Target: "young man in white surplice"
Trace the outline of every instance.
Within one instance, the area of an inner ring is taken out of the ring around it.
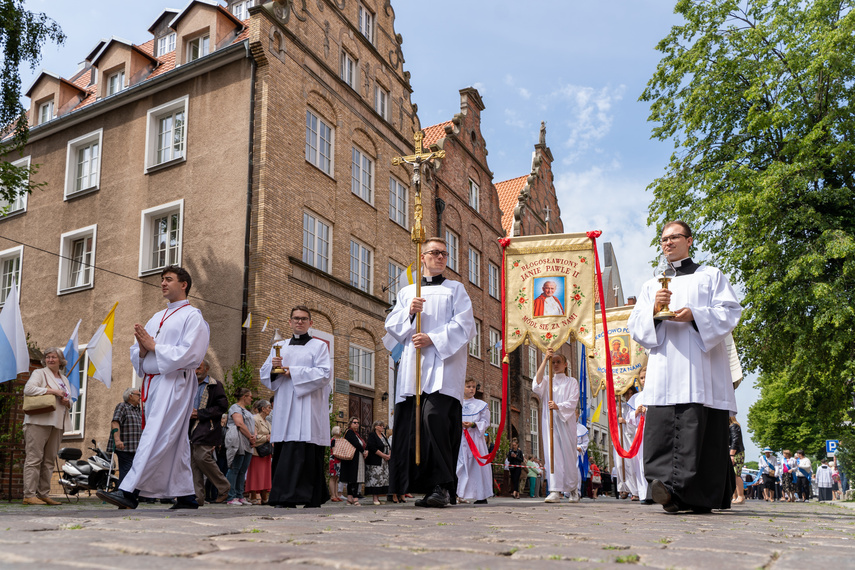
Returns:
[[[479,464],[466,437],[467,432],[479,456],[485,456],[488,452],[485,441],[484,434],[490,422],[490,414],[487,403],[474,397],[477,387],[476,381],[471,378],[466,380],[462,413],[462,425],[464,432],[461,442],[456,471],[458,480],[457,492],[458,502],[466,502],[473,499],[476,504],[487,504],[487,498],[493,496],[492,489],[492,471],[490,463],[483,465]]]

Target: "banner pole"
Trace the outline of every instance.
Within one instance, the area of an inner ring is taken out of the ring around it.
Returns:
[[[550,474],[554,474],[554,429],[553,408],[549,405],[549,422],[550,434],[549,441],[550,463]],[[553,381],[554,373],[552,359],[549,357],[549,401],[554,402]]]

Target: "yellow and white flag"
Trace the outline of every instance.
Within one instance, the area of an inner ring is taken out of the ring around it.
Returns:
[[[592,423],[595,423],[599,421],[600,416],[602,408],[602,402],[603,401],[599,402],[597,407],[595,411],[592,416]]]
[[[252,318],[251,311],[242,325],[242,329],[243,328],[251,329],[252,323]]]
[[[266,318],[261,332],[265,332],[268,327],[270,319],[269,317],[267,318]]]
[[[109,388],[111,387],[112,367],[112,347],[115,317],[115,312],[118,302],[116,302],[87,345],[86,349],[89,356],[89,361],[88,376],[99,380]]]
[[[413,284],[415,275],[413,269],[415,264],[410,264],[399,276],[397,282],[397,287],[396,291],[399,291],[408,285]]]

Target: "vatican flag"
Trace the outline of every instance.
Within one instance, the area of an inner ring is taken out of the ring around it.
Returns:
[[[87,350],[89,357],[89,361],[88,376],[96,379],[104,383],[109,389],[111,386],[112,364],[112,346],[115,316],[115,310],[118,303],[117,301],[103,322],[99,327],[87,345]]]

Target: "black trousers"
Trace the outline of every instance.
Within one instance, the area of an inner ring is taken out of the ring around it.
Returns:
[[[648,406],[644,435],[644,464],[645,476],[649,483],[657,478],[668,487],[678,505],[686,509],[694,507],[716,509],[730,509],[732,495],[735,488],[735,477],[729,455],[728,411],[709,408],[699,404],[680,404],[669,406]]]
[[[422,394],[421,401],[421,459],[419,467],[415,463],[415,397],[409,397],[395,406],[394,434],[392,440],[391,459],[389,463],[390,475],[389,494],[430,493],[437,485],[446,488],[454,501],[457,487],[456,467],[462,435],[462,405],[458,399],[440,393]]]
[[[811,496],[811,486],[807,477],[796,476],[796,483],[797,495],[802,499],[806,500],[810,500]]]
[[[273,447],[271,486],[268,501],[270,505],[290,506],[303,505],[318,507],[330,499],[325,477],[326,470],[325,447],[306,442],[274,442]]]

